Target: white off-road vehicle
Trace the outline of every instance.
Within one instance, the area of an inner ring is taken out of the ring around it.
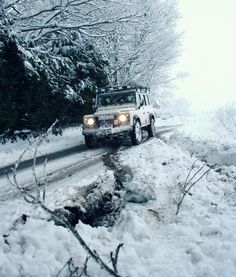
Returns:
[[[111,139],[119,137],[129,136],[133,145],[138,145],[142,139],[142,130],[146,129],[150,137],[155,136],[155,119],[153,106],[151,105],[150,98],[150,89],[146,87],[115,86],[117,87],[109,87],[97,89],[97,91],[94,108],[95,108],[95,114],[85,115],[83,121],[83,134],[85,137],[85,142],[88,147],[91,148],[95,146],[97,141]]]

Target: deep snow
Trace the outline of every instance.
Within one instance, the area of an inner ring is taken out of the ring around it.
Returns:
[[[99,227],[94,228],[81,222],[75,227],[92,249],[96,250],[104,260],[109,261],[110,252],[115,250],[119,243],[125,243],[119,254],[118,269],[122,276],[138,277],[181,276],[211,277],[220,276],[232,277],[236,275],[236,199],[235,195],[236,177],[236,167],[232,159],[222,166],[214,165],[209,174],[194,185],[190,192],[185,198],[177,216],[175,203],[181,195],[181,185],[185,180],[193,163],[197,160],[192,175],[205,163],[204,170],[217,162],[218,157],[212,162],[211,152],[219,151],[219,145],[225,145],[220,149],[228,157],[228,149],[233,154],[235,144],[231,138],[221,140],[211,132],[197,131],[198,122],[192,123],[186,125],[171,135],[164,136],[160,139],[155,138],[147,141],[139,146],[126,149],[119,152],[119,162],[120,166],[128,169],[125,184],[128,203],[112,228]],[[48,217],[36,207],[31,208],[29,204],[25,204],[20,198],[7,203],[0,203],[1,224],[0,251],[0,276],[55,276],[71,256],[76,265],[82,267],[86,258],[86,254],[79,244],[65,228],[43,220]],[[88,171],[89,177],[85,174],[64,185],[62,181],[55,189],[51,188],[47,194],[46,203],[51,207],[58,207],[70,199],[81,185],[86,185],[97,179],[103,180],[104,188],[110,186],[114,181],[113,171],[104,169]],[[88,265],[88,272],[90,276],[109,276],[90,259]],[[18,224],[15,228],[11,229],[14,220],[23,213],[32,215],[24,224]],[[70,276],[66,267],[59,276]],[[4,243],[3,233],[8,235]],[[210,144],[212,149],[208,151]]]

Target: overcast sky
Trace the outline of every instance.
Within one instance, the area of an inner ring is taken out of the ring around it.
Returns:
[[[183,54],[177,67],[178,71],[190,73],[190,77],[180,80],[176,83],[178,87],[177,95],[186,98],[191,102],[192,110],[194,111],[209,110],[222,103],[232,100],[236,101],[236,0],[179,0],[179,8],[183,18],[180,20],[179,29],[185,31],[183,42]]]

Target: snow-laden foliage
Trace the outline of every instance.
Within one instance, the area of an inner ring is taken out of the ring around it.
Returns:
[[[91,110],[93,93],[96,83],[106,83],[106,75],[103,70],[105,64],[90,44],[81,45],[80,47],[70,46],[66,40],[60,42],[60,46],[55,47],[55,52],[60,52],[61,57],[54,60],[46,60],[47,67],[43,66],[42,58],[33,56],[31,52],[22,47],[17,39],[9,35],[2,38],[2,44],[0,50],[0,133],[6,133],[0,138],[2,142],[7,138],[15,139],[15,130],[21,130],[28,129],[37,132],[48,127],[57,117],[63,123],[68,123],[79,122],[83,114]]]
[[[140,14],[128,24],[120,24],[113,33],[108,35],[102,43],[106,56],[109,61],[109,70],[112,82],[120,84],[125,82],[125,84],[135,82],[145,85],[155,85],[156,87],[163,86],[168,79],[168,75],[167,70],[175,61],[178,54],[179,35],[175,30],[178,14],[175,1],[169,0],[164,1],[160,0],[150,0],[146,1],[140,0],[132,0],[130,2],[133,8],[136,7],[136,12]]]
[[[101,51],[109,63],[109,69],[110,81],[113,83],[125,84],[135,82],[144,84],[157,83],[161,83],[166,82],[167,70],[174,61],[178,53],[178,46],[179,36],[176,32],[175,27],[178,16],[175,0],[133,0],[129,1],[119,0],[36,0],[4,0],[4,6],[5,16],[10,24],[6,27],[17,33],[24,41],[25,47],[36,55],[42,54],[47,56],[48,59],[57,59],[58,53],[55,54],[54,44],[65,38],[75,44],[80,44],[85,38],[89,38],[93,45],[98,45]]]

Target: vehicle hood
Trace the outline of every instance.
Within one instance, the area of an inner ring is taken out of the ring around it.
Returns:
[[[137,109],[135,105],[124,105],[120,106],[115,105],[111,106],[103,107],[98,108],[94,114],[96,116],[107,114],[115,114],[119,113],[132,111],[136,109]]]

